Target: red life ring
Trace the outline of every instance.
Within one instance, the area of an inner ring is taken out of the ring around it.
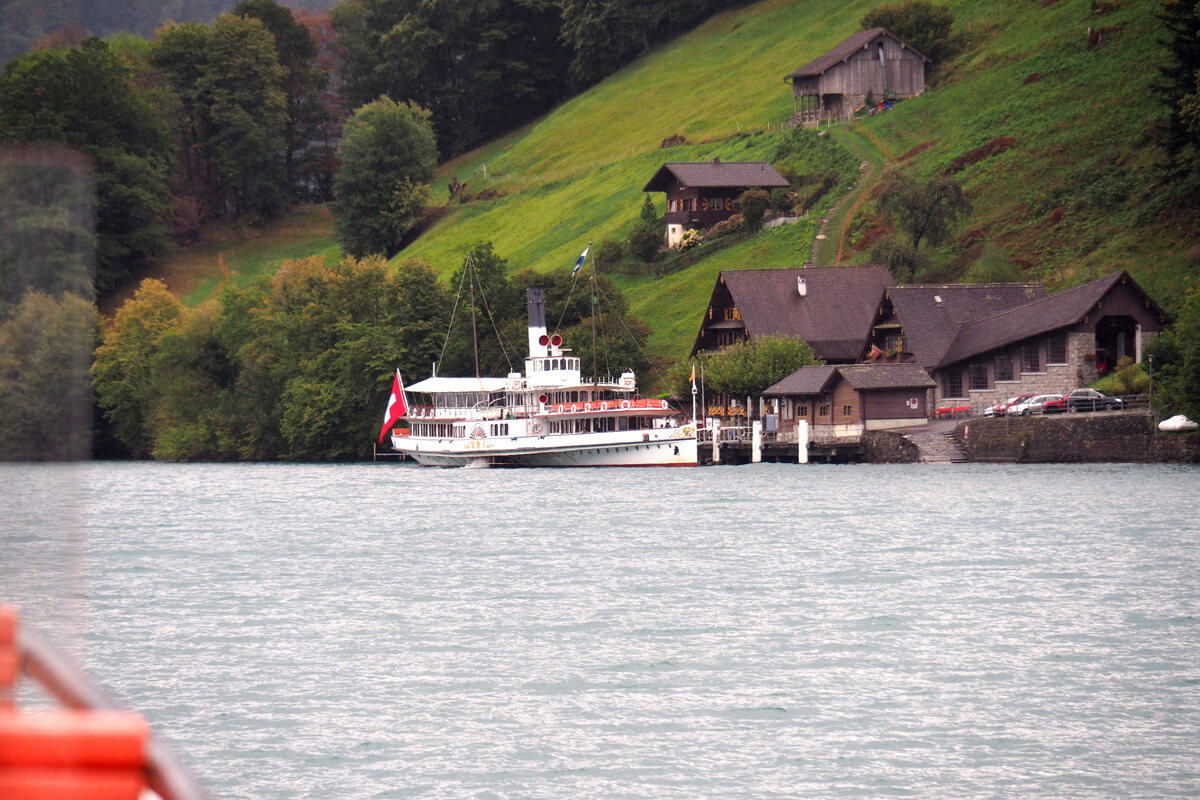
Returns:
[[[591,404],[589,403],[585,403],[583,409],[586,413],[591,411]]]
[[[627,400],[622,400],[620,406],[621,410],[629,409],[630,407],[630,402]]]
[[[669,406],[668,402],[665,399],[660,401],[661,402],[661,406],[659,406],[663,409],[667,409]]]
[[[599,408],[600,411],[607,411],[608,409],[608,404],[605,400],[605,402],[601,402]]]

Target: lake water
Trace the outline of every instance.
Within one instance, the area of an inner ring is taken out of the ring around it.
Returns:
[[[1172,466],[756,466],[661,470],[437,470],[393,465],[344,466],[93,464],[0,467],[0,597],[22,604],[25,617],[81,654],[93,675],[152,721],[220,798],[342,798],[1185,797],[1200,792],[1200,468]]]

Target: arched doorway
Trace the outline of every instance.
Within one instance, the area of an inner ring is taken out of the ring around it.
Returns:
[[[1128,315],[1104,316],[1097,321],[1095,330],[1096,350],[1096,368],[1103,375],[1115,369],[1119,359],[1126,357],[1136,361],[1139,351],[1137,339],[1138,327],[1136,320]]]

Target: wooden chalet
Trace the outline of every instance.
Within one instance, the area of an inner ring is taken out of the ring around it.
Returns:
[[[769,335],[799,337],[813,346],[816,357],[830,364],[853,363],[860,359],[885,290],[892,284],[890,273],[882,266],[752,270],[726,270],[719,274],[691,353],[715,351],[739,341]]]
[[[823,55],[806,64],[783,79],[792,84],[794,100],[794,120],[799,124],[815,124],[827,119],[839,120],[848,118],[866,105],[869,95],[882,103],[886,99],[909,97],[921,94],[925,88],[925,66],[931,59],[912,48],[885,28],[875,28],[854,34]]]
[[[917,363],[928,371],[936,383],[935,396],[938,405],[970,406],[973,413],[1015,394],[1065,392],[1094,382],[1125,358],[1140,363],[1144,344],[1169,322],[1168,316],[1126,272],[1121,271],[1050,296],[1040,284],[918,285],[889,287],[877,312],[864,353],[863,361]]]
[[[735,200],[746,190],[783,188],[789,186],[788,181],[766,162],[722,162],[716,157],[710,162],[679,162],[665,163],[644,187],[644,192],[665,192],[667,196],[665,238],[668,246],[673,246],[681,240],[685,231],[698,228],[706,228],[729,218],[735,213]]]
[[[935,386],[934,381],[917,363],[894,363],[827,366],[806,366],[766,390],[762,395],[771,405],[781,430],[792,430],[800,420],[808,421],[813,441],[826,442],[858,440],[864,431],[900,428],[925,425],[929,415],[928,390]]]

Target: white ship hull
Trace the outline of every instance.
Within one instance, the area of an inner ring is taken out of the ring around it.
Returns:
[[[697,466],[697,442],[692,427],[638,431],[634,437],[626,433],[516,437],[501,439],[453,439],[435,440],[398,436],[392,436],[393,449],[410,457],[419,464],[431,466],[455,466],[478,465],[538,467],[619,466]]]

